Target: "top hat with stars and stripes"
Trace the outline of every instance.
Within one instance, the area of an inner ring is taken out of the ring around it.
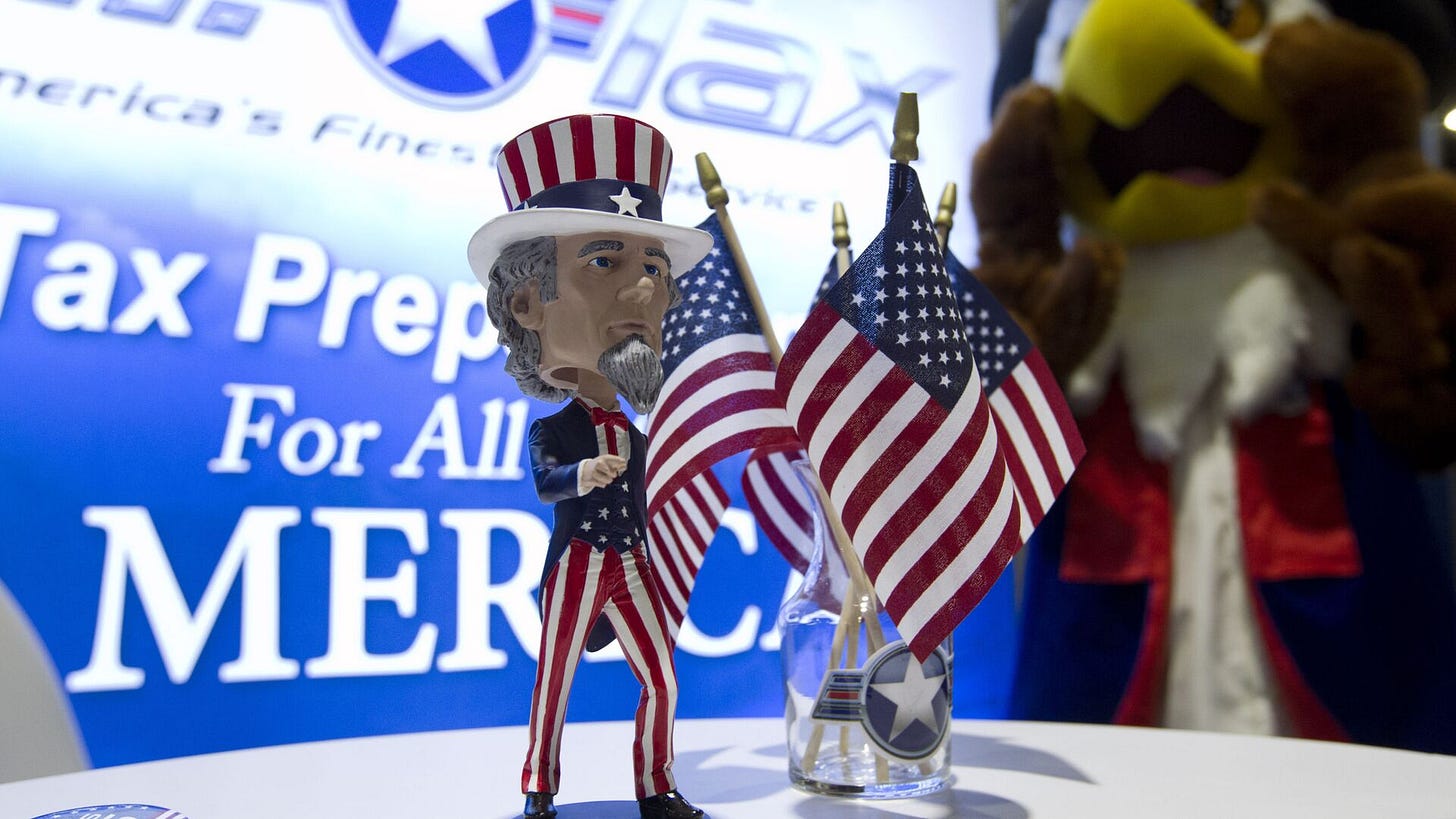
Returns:
[[[672,151],[662,132],[645,123],[619,114],[571,115],[534,126],[505,144],[496,161],[509,212],[488,221],[474,235],[468,245],[468,260],[478,280],[487,285],[489,274],[502,249],[513,242],[534,237],[612,232],[661,238],[675,278],[688,270],[707,253],[713,243],[710,235],[699,229],[662,223],[661,207],[671,163]]]

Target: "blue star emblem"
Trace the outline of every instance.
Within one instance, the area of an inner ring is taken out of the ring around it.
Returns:
[[[548,43],[550,10],[547,0],[330,0],[337,17],[360,58],[397,91],[420,101],[450,108],[481,108],[506,96],[529,75]]]

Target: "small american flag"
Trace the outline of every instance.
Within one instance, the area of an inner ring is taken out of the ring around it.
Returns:
[[[794,445],[794,434],[775,392],[771,355],[715,214],[698,226],[712,235],[715,243],[705,258],[678,280],[683,302],[666,313],[663,338],[664,387],[648,420],[647,489],[649,543],[674,635],[681,624],[698,568],[726,509],[726,494],[710,467],[728,456],[757,447],[779,448]]]
[[[955,291],[984,392],[988,395],[1010,473],[1018,491],[1023,517],[1020,537],[1026,541],[1066,484],[1086,451],[1072,414],[1043,357],[1013,319],[984,286],[947,248],[944,262]]]
[[[908,165],[891,165],[891,214],[884,229],[807,319],[785,353],[776,380],[789,414],[879,596],[914,655],[923,662],[980,601],[1023,541],[1020,503],[1001,448],[1001,440],[973,360],[957,302],[915,172]]]

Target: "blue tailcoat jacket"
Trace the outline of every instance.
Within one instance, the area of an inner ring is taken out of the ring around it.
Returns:
[[[533,422],[529,432],[529,451],[536,488],[540,500],[555,507],[552,534],[541,577],[541,587],[572,539],[578,537],[586,506],[585,498],[577,493],[578,466],[580,461],[600,455],[595,428],[588,411],[581,402],[572,399],[560,412]],[[632,511],[639,531],[646,533],[645,467],[647,442],[645,436],[629,423],[630,450],[626,472],[632,500]],[[611,643],[616,636],[604,617],[599,617],[588,640],[587,651],[595,651]]]

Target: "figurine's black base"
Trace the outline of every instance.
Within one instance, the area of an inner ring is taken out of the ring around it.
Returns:
[[[555,804],[558,819],[640,819],[639,805],[635,799],[627,800],[597,801],[585,803],[565,804],[560,801],[562,794],[558,794]],[[499,819],[519,819],[521,812],[517,811]]]

